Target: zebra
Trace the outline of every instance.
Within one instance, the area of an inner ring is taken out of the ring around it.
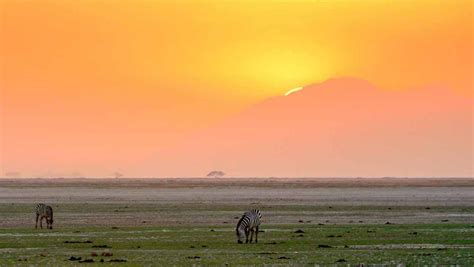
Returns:
[[[260,211],[256,209],[252,209],[252,210],[245,212],[238,222],[236,229],[237,238],[239,239],[237,241],[240,245],[245,235],[246,243],[249,243],[249,234],[250,236],[250,243],[252,243],[253,235],[255,232],[255,243],[258,243],[258,233],[260,224],[262,217]]]
[[[46,220],[47,225],[47,229],[54,229],[52,228],[53,220],[53,210],[51,206],[46,205],[42,203],[40,203],[35,206],[36,220],[35,229],[37,229],[38,222],[38,218],[40,221],[40,225],[41,229],[43,228],[42,225],[43,218],[47,219]]]

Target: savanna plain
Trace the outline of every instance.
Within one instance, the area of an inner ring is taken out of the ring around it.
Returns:
[[[0,179],[0,266],[43,265],[57,266],[76,265],[173,266],[318,266],[474,266],[474,179],[468,178],[309,178],[301,179],[267,178],[239,179],[235,178],[197,179]],[[244,212],[253,208],[261,209],[263,218],[257,243],[238,245],[235,232],[236,223]],[[54,208],[54,229],[35,229],[35,203],[46,203]]]

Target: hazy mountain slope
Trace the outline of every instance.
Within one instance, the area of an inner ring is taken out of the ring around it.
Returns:
[[[340,78],[308,86],[302,90],[292,94],[267,100],[215,126],[190,136],[179,145],[163,151],[154,159],[157,170],[165,175],[200,176],[213,169],[220,169],[236,176],[472,176],[473,153],[472,148],[472,99],[456,95],[447,90],[436,88],[417,89],[402,91],[386,91],[379,89],[364,81],[350,78]],[[182,172],[172,171],[180,168]]]

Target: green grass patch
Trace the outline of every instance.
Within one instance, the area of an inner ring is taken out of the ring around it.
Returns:
[[[121,264],[128,266],[155,265],[177,265],[181,266],[202,265],[251,265],[276,264],[293,265],[336,264],[342,266],[360,264],[384,264],[388,266],[395,266],[400,263],[410,266],[437,265],[453,265],[470,266],[474,265],[474,226],[466,224],[377,225],[349,225],[279,224],[277,225],[263,225],[258,244],[237,244],[233,226],[213,226],[207,227],[190,225],[171,227],[95,227],[60,228],[52,230],[39,230],[19,228],[9,229],[0,229],[0,265],[60,265],[79,264],[79,260],[69,259],[93,260],[93,264],[112,264],[111,260],[125,260]],[[304,233],[294,233],[301,229]]]

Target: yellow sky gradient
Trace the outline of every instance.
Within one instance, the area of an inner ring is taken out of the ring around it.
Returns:
[[[23,152],[61,143],[72,149],[89,145],[100,154],[114,154],[115,148],[129,145],[137,153],[148,147],[167,142],[167,137],[210,125],[250,105],[276,95],[282,95],[290,89],[335,77],[348,76],[364,79],[386,90],[402,90],[429,85],[441,85],[462,95],[470,95],[472,91],[472,26],[472,1],[440,1],[434,0],[404,1],[101,1],[90,0],[70,1],[22,1],[0,0],[1,21],[0,42],[2,105],[4,155],[19,156]],[[21,168],[22,164],[15,163],[13,168]]]

